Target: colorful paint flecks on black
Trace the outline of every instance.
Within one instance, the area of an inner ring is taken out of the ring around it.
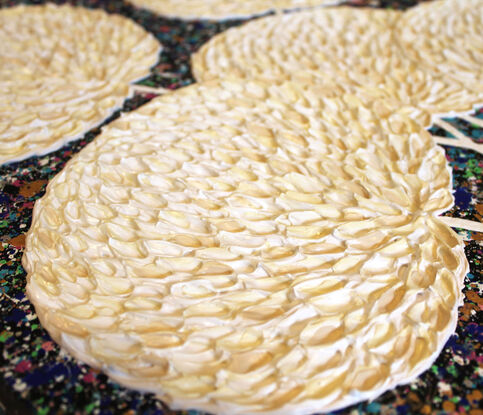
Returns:
[[[455,203],[452,209],[444,214],[444,216],[449,216],[481,222],[483,222],[483,155],[472,150],[462,148],[443,146],[446,152],[446,156],[453,172],[453,184]],[[483,133],[483,129],[479,129],[479,133]]]
[[[34,157],[22,162],[0,166],[0,401],[7,409],[7,414],[99,414],[103,415],[174,414],[152,395],[128,390],[109,380],[105,375],[76,361],[62,352],[41,327],[33,309],[25,295],[25,273],[20,263],[24,241],[24,235],[30,225],[33,203],[42,195],[49,180],[62,169],[66,162],[99,134],[100,127],[57,151],[42,157]],[[470,263],[471,272],[467,276],[465,288],[465,304],[460,310],[458,328],[433,366],[413,383],[389,391],[372,403],[366,402],[335,413],[340,415],[359,414],[459,414],[482,415],[483,365],[481,349],[483,330],[479,324],[482,320],[483,296],[482,290],[483,234],[458,230],[467,240],[466,253]],[[194,82],[189,67],[190,55],[212,36],[230,27],[241,24],[244,20],[233,20],[228,22],[196,21],[188,22],[160,17],[117,0],[82,0],[69,2],[87,7],[101,7],[109,12],[121,14],[133,19],[155,35],[166,46],[151,75],[138,83],[145,86],[175,89]],[[483,215],[482,156],[474,151],[452,147],[445,147],[447,157],[453,169],[453,183],[455,191],[455,207],[445,215],[480,221]],[[483,129],[469,122],[455,118],[444,119],[477,143],[483,142]],[[351,0],[350,4],[402,8],[416,4],[418,0]],[[140,94],[126,101],[122,111],[131,111],[153,98],[153,94]],[[37,4],[45,1],[0,0],[0,6],[7,7],[20,3]],[[436,135],[451,138],[451,134],[433,126],[429,131]],[[472,115],[483,120],[483,109],[479,109]],[[119,111],[107,120],[105,125],[119,116]]]
[[[454,117],[444,117],[443,120],[451,125],[478,144],[483,144],[483,130],[475,124],[460,118]],[[438,136],[447,138],[451,138],[455,139],[454,135],[438,126],[432,126],[429,130],[432,134]],[[479,108],[471,114],[475,118],[483,121],[483,108]]]

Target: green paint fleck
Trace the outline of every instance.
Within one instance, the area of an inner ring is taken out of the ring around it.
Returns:
[[[49,407],[42,407],[38,408],[38,412],[37,410],[38,415],[44,415],[48,414],[49,410]]]
[[[95,404],[96,403],[92,403],[88,405],[85,407],[85,411],[88,415],[89,414],[93,411]]]
[[[456,366],[452,365],[447,368],[447,370],[451,375],[456,377],[457,375],[457,373]]]

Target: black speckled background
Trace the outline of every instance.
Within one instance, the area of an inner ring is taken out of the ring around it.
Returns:
[[[25,273],[20,262],[26,233],[30,225],[33,204],[43,193],[48,182],[72,156],[99,134],[100,128],[91,131],[83,137],[46,156],[30,158],[22,162],[0,166],[0,414],[124,414],[174,414],[151,395],[128,390],[107,379],[105,375],[82,364],[60,351],[40,325],[34,310],[25,295]],[[465,283],[465,303],[461,310],[457,329],[432,367],[411,384],[389,391],[373,402],[366,402],[335,412],[339,414],[459,414],[482,415],[483,357],[481,351],[482,331],[482,288],[483,234],[461,230],[456,230],[466,239],[466,252],[471,268]],[[69,2],[93,8],[99,8],[131,18],[155,35],[164,44],[164,49],[150,76],[138,83],[147,86],[174,89],[194,83],[189,66],[189,56],[212,36],[232,26],[241,24],[244,20],[232,20],[228,22],[198,21],[187,22],[159,17],[147,11],[135,8],[122,1],[110,0],[86,0]],[[452,167],[456,202],[452,210],[444,215],[480,221],[483,214],[482,155],[472,150],[446,146],[447,157]],[[445,120],[480,144],[483,140],[483,129],[461,119]],[[349,3],[358,6],[405,8],[415,5],[418,1],[354,0]],[[139,94],[125,102],[123,111],[133,110],[153,98],[153,94]],[[452,138],[449,133],[435,127],[429,130],[436,135]],[[18,1],[0,0],[0,7],[14,6]],[[483,120],[483,109],[471,114]],[[119,116],[119,111],[109,119],[106,124]],[[176,413],[198,415],[195,411]],[[38,4],[44,1],[31,1],[22,3]]]

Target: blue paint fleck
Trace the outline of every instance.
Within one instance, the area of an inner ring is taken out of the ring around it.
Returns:
[[[10,322],[18,323],[24,319],[26,315],[24,311],[21,310],[16,308],[10,314],[5,317],[5,321]]]
[[[472,195],[464,188],[460,187],[454,192],[455,202],[455,203],[459,208],[464,210],[469,208],[470,203],[472,199]]]

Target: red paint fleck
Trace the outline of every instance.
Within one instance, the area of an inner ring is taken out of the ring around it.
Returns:
[[[42,349],[44,349],[46,351],[50,351],[54,349],[54,343],[51,341],[47,341],[42,344]]]
[[[20,362],[15,366],[15,371],[21,373],[23,373],[29,370],[32,366],[31,362],[29,361],[24,360]]]
[[[83,376],[83,380],[87,383],[93,383],[95,379],[94,373],[90,372]]]

